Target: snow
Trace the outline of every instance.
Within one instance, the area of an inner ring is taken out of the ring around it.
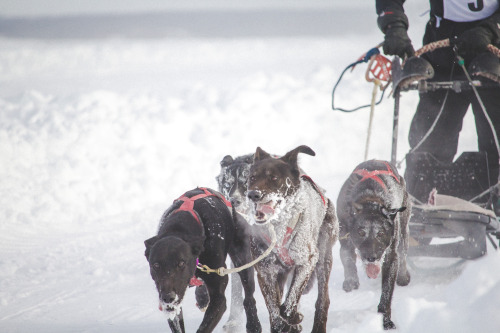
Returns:
[[[218,187],[214,178],[220,173],[219,161],[227,154],[238,156],[253,152],[257,146],[280,155],[304,143],[317,152],[315,157],[301,156],[300,165],[335,203],[339,188],[353,168],[363,160],[368,110],[347,114],[330,111],[331,90],[342,69],[383,38],[376,28],[373,8],[354,7],[353,13],[374,18],[363,28],[348,34],[349,27],[320,36],[281,35],[246,37],[126,38],[68,39],[1,38],[0,43],[0,249],[0,332],[168,332],[165,316],[158,310],[158,298],[144,255],[144,240],[154,235],[162,213],[176,197],[196,186]],[[401,332],[497,332],[500,325],[500,254],[489,245],[486,257],[458,264],[451,270],[437,272],[412,269],[413,279],[408,287],[395,287],[392,318]],[[343,274],[338,243],[334,248],[334,261],[330,284],[329,333],[382,331],[381,316],[376,313],[380,292],[380,278],[372,280],[360,273],[360,289],[346,294],[342,289]],[[390,159],[393,99],[386,98],[376,110],[369,158]],[[365,83],[362,66],[346,76],[336,100],[348,107],[369,103],[372,85]],[[413,92],[402,96],[398,157],[402,157],[408,148],[406,136],[417,98]],[[195,308],[194,290],[190,289],[185,297],[184,312],[188,332],[195,332],[204,315]],[[311,329],[315,298],[314,292],[301,298],[304,332]],[[476,144],[473,121],[468,115],[460,142],[460,150],[475,150]],[[419,41],[425,20],[417,15],[410,17],[412,40]],[[265,330],[270,328],[262,294],[256,292],[259,316]],[[448,266],[454,261],[419,258],[418,265]],[[215,331],[221,332],[229,310]]]

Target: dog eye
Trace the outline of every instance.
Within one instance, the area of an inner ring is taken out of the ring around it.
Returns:
[[[359,229],[358,232],[359,236],[364,237],[366,236],[366,233],[364,229]]]
[[[152,266],[154,270],[159,270],[160,268],[160,267],[159,263],[154,263]]]
[[[178,265],[179,268],[183,268],[185,266],[185,262],[184,261],[180,261],[178,264]]]

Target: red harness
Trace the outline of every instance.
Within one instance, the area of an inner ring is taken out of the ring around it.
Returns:
[[[220,198],[225,203],[228,208],[232,208],[231,203],[227,200],[219,193],[215,191],[211,192],[206,188],[196,188],[205,192],[191,197],[187,197],[186,194],[187,192],[173,202],[183,201],[183,202],[179,208],[175,210],[172,214],[182,211],[186,211],[192,214],[192,215],[200,225],[203,227],[201,220],[198,214],[194,209],[194,204],[196,200],[204,198],[211,196],[215,196]],[[195,276],[190,279],[189,285],[190,287],[199,286],[203,285],[203,281]],[[199,262],[199,259],[195,260],[198,267]]]
[[[194,204],[196,200],[204,198],[211,196],[215,196],[220,198],[225,203],[228,208],[232,208],[231,203],[227,200],[219,193],[214,191],[212,194],[207,188],[201,187],[203,188],[196,188],[205,192],[191,197],[186,197],[186,193],[174,201],[174,203],[179,201],[183,201],[180,207],[173,212],[174,213],[181,211],[185,211],[190,212],[200,225],[202,225],[201,221],[198,214],[194,210]]]
[[[384,162],[387,168],[387,170],[377,170],[369,171],[365,169],[357,169],[352,173],[362,176],[362,178],[360,182],[364,181],[368,179],[372,179],[374,180],[379,184],[386,190],[386,186],[382,179],[378,176],[381,175],[387,175],[392,176],[399,184],[400,182],[399,178],[394,174],[394,173],[387,162]]]
[[[280,259],[286,266],[290,266],[294,265],[294,260],[290,257],[288,249],[290,239],[294,230],[292,227],[287,227],[283,240],[281,244],[276,244],[275,247],[277,254]],[[326,201],[321,191],[312,178],[306,175],[301,175],[301,178],[311,183],[320,196],[323,202],[323,205],[326,206]],[[271,243],[271,239],[265,234],[264,236],[268,243]]]

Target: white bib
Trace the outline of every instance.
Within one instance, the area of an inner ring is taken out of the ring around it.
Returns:
[[[443,0],[444,14],[443,18],[456,22],[468,22],[480,20],[488,17],[492,15],[499,7],[499,0]]]

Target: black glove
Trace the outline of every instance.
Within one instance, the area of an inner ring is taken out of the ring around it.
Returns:
[[[407,29],[405,25],[396,23],[392,25],[388,26],[385,32],[385,38],[383,46],[383,50],[386,55],[396,55],[403,59],[407,57],[413,56],[415,52],[407,33]]]
[[[492,31],[486,27],[481,26],[477,26],[477,27],[467,30],[459,36],[454,39],[454,45],[456,45],[458,53],[463,56],[474,57],[474,56],[487,50],[487,45],[492,43],[494,36]]]

